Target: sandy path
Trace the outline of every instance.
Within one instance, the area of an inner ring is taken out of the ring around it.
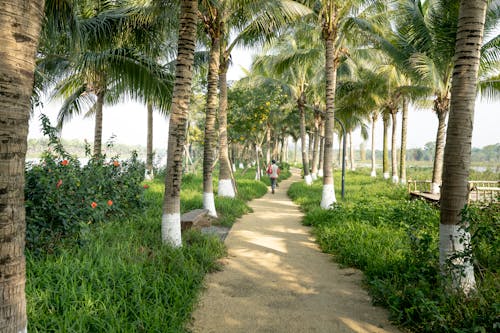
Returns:
[[[291,182],[301,180],[295,173],[290,179],[282,182],[274,195],[270,193],[249,203],[255,212],[243,216],[232,228],[225,241],[229,255],[224,261],[224,267],[222,271],[207,276],[205,283],[207,288],[203,293],[197,308],[193,315],[192,331],[203,333],[240,332],[244,333],[255,332],[291,333],[300,332],[357,332],[361,333],[382,332],[400,332],[387,321],[387,312],[380,308],[372,306],[368,294],[361,286],[361,273],[353,269],[341,269],[332,261],[330,256],[321,252],[314,242],[308,227],[302,226],[300,222],[303,215],[298,208],[285,194]]]

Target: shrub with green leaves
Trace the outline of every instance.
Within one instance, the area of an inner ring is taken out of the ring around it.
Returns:
[[[123,215],[130,211],[143,205],[143,189],[141,184],[144,173],[144,164],[138,160],[135,152],[129,160],[120,162],[116,157],[106,161],[105,156],[91,158],[87,164],[82,166],[77,158],[69,155],[61,144],[54,128],[50,126],[48,119],[42,115],[42,123],[44,132],[49,138],[49,147],[38,164],[28,164],[26,170],[25,194],[26,216],[27,227],[26,234],[26,242],[28,248],[40,251],[51,251],[60,240],[69,236],[77,236],[81,229],[91,223],[106,221],[111,216]]]

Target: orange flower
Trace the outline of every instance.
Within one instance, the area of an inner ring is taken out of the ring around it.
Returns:
[[[62,184],[62,179],[59,179],[56,185],[56,188],[59,188]]]
[[[66,166],[69,164],[69,161],[65,159],[62,161],[61,160],[61,165]]]
[[[148,184],[144,184],[143,187],[144,189],[148,189],[149,187],[149,185]]]
[[[114,162],[113,160],[113,164],[116,168],[117,167],[121,164],[119,162],[115,160]]]
[[[92,209],[95,209],[97,207],[97,203],[96,202],[92,202],[91,205]]]
[[[107,203],[108,206],[112,206],[113,205],[113,201],[112,200],[108,200]]]

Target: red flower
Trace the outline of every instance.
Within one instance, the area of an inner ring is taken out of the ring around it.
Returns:
[[[116,168],[117,167],[121,164],[119,162],[115,160],[114,162],[113,160],[113,164]]]
[[[65,159],[62,161],[61,160],[61,165],[66,166],[69,164],[69,161]]]
[[[148,184],[144,184],[143,187],[144,189],[148,189],[149,187],[149,185]]]
[[[63,184],[62,179],[59,179],[56,185],[56,188],[59,188],[62,184],[62,182]]]
[[[108,200],[107,203],[108,206],[112,206],[113,205],[113,201],[112,200]]]
[[[97,203],[96,202],[92,202],[91,205],[92,209],[95,209],[97,207]]]

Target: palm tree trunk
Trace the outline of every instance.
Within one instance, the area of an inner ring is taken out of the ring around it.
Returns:
[[[362,161],[366,161],[366,141],[363,141],[360,145],[360,160]]]
[[[259,153],[260,149],[259,145],[256,144],[255,146],[256,166],[256,171],[255,180],[260,180],[261,178],[261,173],[260,162]]]
[[[389,165],[388,144],[388,135],[389,117],[388,113],[384,113],[383,116],[383,175],[384,179],[388,179],[389,177]]]
[[[392,179],[393,183],[398,183],[399,179],[398,180],[397,158],[397,108],[395,108],[391,110],[392,122],[392,126],[391,147],[391,160],[392,164],[391,165]]]
[[[371,155],[372,153],[371,160],[371,177],[376,177],[376,163],[375,134],[376,120],[377,122],[378,115],[377,113],[373,113],[372,118],[371,148]]]
[[[31,107],[30,99],[32,95],[36,53],[44,10],[44,1],[8,1],[0,0],[0,39],[2,43],[2,57],[0,57],[0,137],[2,142],[0,146],[0,281],[0,332],[27,332],[27,324],[25,290],[25,277],[26,269],[24,251],[26,225],[24,199],[25,171],[25,158],[27,147],[28,124]]]
[[[320,119],[318,115],[315,115],[315,121],[313,141],[313,145],[312,166],[312,176],[313,180],[317,179],[318,174],[319,152],[320,130]]]
[[[312,185],[312,178],[309,171],[309,164],[307,148],[306,141],[305,115],[305,105],[304,96],[302,95],[298,101],[298,106],[300,117],[300,124],[301,146],[302,160],[304,176],[305,181],[307,185]]]
[[[454,285],[467,294],[475,288],[474,272],[471,257],[467,255],[467,251],[470,247],[470,235],[467,230],[468,222],[463,220],[461,212],[467,202],[468,187],[467,183],[471,159],[471,142],[473,126],[477,79],[478,75],[480,52],[484,30],[485,15],[488,1],[474,1],[460,0],[460,6],[455,53],[455,62],[452,80],[450,113],[444,157],[443,183],[440,204],[441,215],[440,220],[440,263],[444,272],[451,276]],[[453,257],[451,270],[446,269],[446,262]]]
[[[146,179],[150,180],[154,178],[153,171],[153,107],[151,103],[147,103],[147,141],[146,164]]]
[[[337,66],[337,60],[335,56],[335,48],[336,30],[332,28],[327,28],[323,28],[323,33],[325,45],[325,56],[326,94],[325,137],[325,148],[323,172],[324,172],[322,198],[320,206],[324,209],[330,208],[336,201],[334,189],[333,166],[333,149],[334,115],[334,103],[336,82]],[[333,23],[333,17],[328,18],[331,19]]]
[[[399,176],[401,184],[406,184],[406,160],[407,138],[408,115],[408,99],[403,96],[402,118],[401,141],[401,145],[400,168],[400,174]]]
[[[95,118],[94,141],[94,149],[93,153],[94,157],[99,157],[102,153],[102,139],[103,117],[103,108],[105,92],[104,90],[100,90],[97,94],[96,111]]]
[[[296,140],[294,140],[294,155],[293,159],[294,163],[297,163],[297,159],[298,143],[298,139]]]
[[[355,168],[354,155],[354,147],[352,143],[352,133],[350,130],[347,134],[349,144],[350,160],[350,169],[351,171],[355,171],[356,167]]]
[[[285,162],[286,162],[285,151],[286,153],[286,148],[285,143],[286,139],[285,137],[281,137],[280,140],[280,147],[279,160]]]
[[[223,53],[221,60],[219,78],[219,114],[218,118],[219,126],[219,171],[218,195],[224,197],[235,198],[235,184],[232,176],[231,165],[229,158],[227,127],[227,78],[228,60],[225,54],[225,45],[223,42],[221,48]]]
[[[182,0],[181,5],[179,25],[178,53],[176,63],[176,77],[173,94],[171,116],[170,114],[168,149],[167,156],[167,175],[165,178],[165,190],[162,221],[162,240],[177,247],[182,246],[180,219],[180,194],[182,178],[182,166],[185,137],[185,131],[189,105],[191,94],[191,85],[193,73],[194,54],[196,39],[197,15],[197,0]]]
[[[314,143],[314,137],[313,133],[309,132],[308,135],[308,148],[309,166],[310,171],[311,169],[311,174],[312,172],[313,163],[314,155],[313,157]],[[311,176],[312,178],[312,173]],[[314,181],[314,178],[313,179]]]
[[[446,139],[446,119],[448,112],[449,99],[444,99],[443,104],[436,102],[435,110],[438,118],[438,128],[436,138],[436,144],[434,162],[433,168],[432,185],[432,193],[436,194],[440,193],[440,189],[442,178],[443,162],[445,141]]]
[[[213,166],[215,158],[215,152],[217,140],[217,134],[215,126],[217,106],[219,62],[220,62],[220,37],[217,35],[211,37],[211,43],[209,63],[209,67],[207,77],[207,96],[204,147],[203,172],[203,208],[208,210],[210,216],[217,217],[214,198],[213,187]]]
[[[319,165],[318,175],[319,177],[323,177],[323,173],[324,153],[324,138],[325,134],[324,129],[324,123],[323,119],[321,119],[320,126],[320,141],[319,156],[318,167]]]

